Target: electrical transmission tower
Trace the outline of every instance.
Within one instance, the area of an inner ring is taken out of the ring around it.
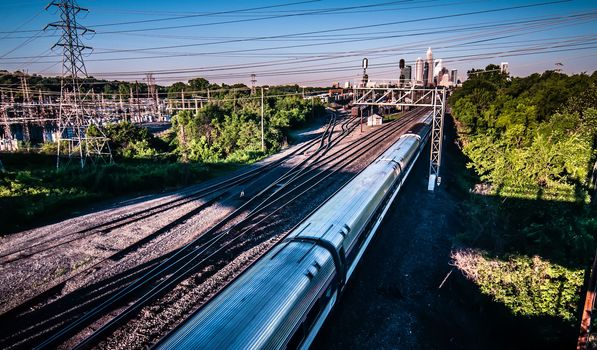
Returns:
[[[22,116],[24,120],[22,124],[23,136],[24,141],[30,141],[31,139],[30,134],[29,121],[33,119],[32,105],[32,101],[30,91],[27,82],[27,78],[25,74],[20,77],[22,94],[23,95],[22,102]]]
[[[152,108],[151,109],[154,114],[154,118],[157,118],[161,120],[161,115],[160,111],[159,100],[155,79],[152,73],[146,73],[146,81],[148,89],[147,95],[149,104]]]
[[[256,76],[255,74],[251,74],[251,95],[255,95],[256,93],[256,85],[257,79],[256,81]]]
[[[0,114],[2,118],[2,129],[4,133],[2,142],[5,143],[0,149],[3,150],[12,149],[12,133],[10,130],[10,124],[8,121],[8,113],[7,108],[8,104],[5,103],[6,97],[3,92],[0,96]]]
[[[95,136],[89,135],[90,127],[94,124],[91,115],[85,108],[86,95],[82,95],[80,78],[87,77],[87,73],[83,58],[83,53],[91,48],[82,44],[80,36],[93,31],[77,23],[77,14],[89,11],[78,6],[76,0],[55,0],[45,8],[56,7],[60,14],[60,21],[51,23],[46,26],[62,30],[60,40],[51,48],[62,47],[62,73],[60,106],[58,124],[58,143],[57,166],[60,167],[60,158],[64,156],[70,159],[79,157],[81,168],[85,167],[87,158],[93,160],[92,156],[106,157],[112,162],[112,155],[106,138],[100,127],[93,128]]]

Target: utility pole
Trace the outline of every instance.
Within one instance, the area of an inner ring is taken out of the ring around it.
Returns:
[[[138,122],[141,123],[142,121],[141,109],[140,105],[139,94],[139,86],[138,81],[135,81],[136,95],[136,106]]]
[[[181,97],[182,109],[184,112],[185,108],[185,99],[184,88],[181,92]]]
[[[125,121],[126,119],[126,110],[124,109],[124,105],[122,97],[122,93],[119,92],[119,98],[120,110],[123,114],[124,112]]]
[[[262,85],[261,90],[261,143],[262,151],[265,151],[264,132],[264,90]]]
[[[132,124],[133,120],[135,114],[134,109],[134,101],[132,85],[130,83],[129,86],[129,103],[130,121]]]
[[[87,8],[80,8],[75,0],[54,0],[45,8],[56,7],[60,14],[60,20],[47,25],[45,29],[49,27],[62,29],[60,40],[51,48],[62,47],[62,67],[61,92],[58,125],[58,138],[57,167],[60,166],[61,149],[63,141],[68,144],[68,157],[72,158],[77,152],[80,160],[80,165],[83,169],[87,159],[90,155],[90,145],[93,149],[93,153],[100,156],[108,156],[111,163],[112,157],[108,142],[102,130],[98,128],[102,136],[92,137],[87,137],[87,128],[91,125],[92,121],[85,109],[81,88],[80,77],[87,77],[87,73],[83,58],[83,52],[92,49],[81,42],[80,35],[93,31],[79,24],[76,16],[81,12],[88,12]]]

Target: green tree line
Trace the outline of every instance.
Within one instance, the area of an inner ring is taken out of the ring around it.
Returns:
[[[470,70],[468,79],[452,95],[449,101],[458,132],[460,146],[467,159],[467,167],[474,172],[462,174],[462,184],[473,189],[460,206],[467,225],[459,239],[466,246],[476,248],[475,253],[461,254],[454,262],[464,274],[476,283],[480,291],[508,308],[513,315],[544,320],[524,330],[530,336],[541,340],[537,343],[572,344],[577,331],[579,297],[585,268],[593,259],[597,245],[597,207],[594,202],[595,190],[592,183],[597,152],[597,73],[568,75],[553,71],[522,77],[512,77],[502,73],[497,65],[489,65],[483,70]]]
[[[242,162],[277,151],[288,142],[289,130],[305,125],[314,118],[322,116],[325,112],[324,106],[318,101],[306,100],[299,96],[287,96],[283,97],[265,97],[264,102],[264,150],[261,143],[261,99],[253,98],[233,100],[227,98],[225,103],[219,104],[209,104],[194,113],[187,111],[180,112],[173,119],[172,131],[176,133],[173,142],[176,152],[183,161],[212,161],[225,160]]]
[[[290,138],[292,129],[303,127],[312,120],[325,114],[325,107],[317,100],[307,100],[295,95],[279,96],[280,92],[274,91],[275,95],[264,97],[264,122],[265,149],[261,148],[261,96],[214,99],[196,112],[183,111],[173,117],[172,128],[159,136],[152,134],[145,128],[126,122],[111,124],[104,126],[91,126],[87,131],[90,136],[106,135],[116,163],[110,164],[98,159],[88,164],[85,169],[80,169],[77,162],[63,162],[61,169],[55,170],[57,143],[47,143],[38,148],[16,153],[2,153],[1,158],[6,171],[0,173],[0,235],[27,227],[33,223],[42,224],[41,220],[68,214],[65,208],[78,207],[95,201],[125,194],[159,190],[198,182],[251,162],[279,150]]]
[[[597,232],[597,220],[594,215],[594,205],[590,204],[594,189],[591,184],[596,157],[597,133],[597,73],[568,75],[552,71],[528,76],[511,78],[495,70],[497,66],[491,65],[485,68],[486,73],[470,72],[468,80],[450,98],[452,113],[456,120],[463,151],[470,161],[468,165],[488,187],[487,194],[505,198],[493,207],[497,221],[482,238],[495,247],[504,247],[523,252],[537,252],[566,261],[585,261],[592,256]],[[502,227],[505,234],[495,234],[495,227]]]

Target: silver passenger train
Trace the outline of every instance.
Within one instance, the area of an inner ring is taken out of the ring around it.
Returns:
[[[431,116],[426,115],[375,161],[355,177],[299,225],[281,242],[259,260],[199,311],[157,344],[158,349],[292,349],[309,347],[353,272],[382,219],[406,178],[427,140],[429,135]]]

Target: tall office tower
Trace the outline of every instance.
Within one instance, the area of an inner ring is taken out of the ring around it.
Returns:
[[[426,86],[431,85],[431,83],[429,83],[430,79],[429,68],[430,67],[428,62],[424,62],[423,75],[423,79],[425,87]]]
[[[457,71],[456,69],[452,69],[450,72],[450,80],[453,84],[453,86],[456,86],[458,81]]]
[[[399,81],[399,85],[402,86],[404,85],[405,81],[404,69],[405,67],[405,61],[404,59],[400,59],[399,64],[400,72]]]
[[[507,62],[501,62],[500,66],[501,72],[501,73],[505,74],[509,74],[509,63]]]
[[[434,67],[433,72],[435,78],[436,76],[438,81],[441,80],[441,76],[443,68],[442,59],[436,59],[434,62]]]
[[[420,57],[418,58],[417,58],[415,66],[415,85],[424,85],[423,78],[423,61]]]
[[[403,71],[404,79],[406,83],[409,83],[412,79],[412,66],[408,65],[406,65]]]
[[[426,83],[428,85],[432,85],[434,76],[433,73],[434,62],[433,59],[433,54],[431,48],[429,47],[426,54],[428,69],[431,70],[428,74],[427,76]]]

